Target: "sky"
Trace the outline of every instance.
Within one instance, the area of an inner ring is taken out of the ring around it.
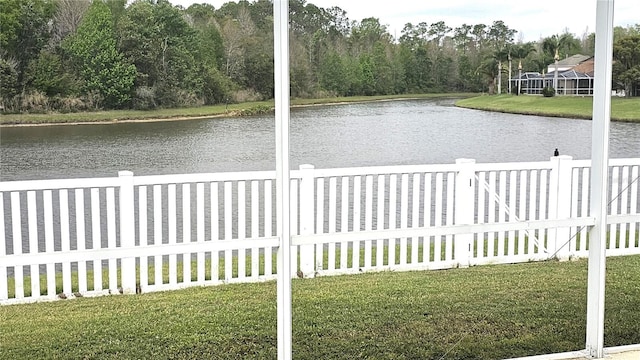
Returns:
[[[470,25],[481,24],[491,25],[495,20],[502,20],[509,28],[517,30],[515,41],[536,41],[542,38],[563,33],[566,29],[580,39],[584,33],[595,33],[595,22],[596,4],[599,0],[438,0],[308,0],[306,1],[322,8],[337,6],[346,11],[349,19],[360,21],[364,18],[373,17],[378,18],[381,24],[386,25],[390,34],[399,37],[405,24],[409,22],[415,25],[421,22],[432,23],[443,21],[450,27],[455,28],[465,23]],[[625,26],[640,24],[640,0],[614,0],[614,26]],[[170,0],[173,4],[187,7],[193,3],[210,3],[217,9],[229,0]]]

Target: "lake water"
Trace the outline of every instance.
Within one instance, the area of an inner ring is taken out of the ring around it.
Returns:
[[[591,121],[583,120],[507,114],[464,109],[453,106],[454,100],[442,100],[408,100],[304,107],[292,109],[290,131],[292,168],[307,162],[320,168],[412,164],[452,163],[457,158],[473,158],[481,162],[547,161],[557,147],[562,154],[585,160],[591,156]],[[0,163],[0,181],[12,180],[115,176],[119,170],[129,170],[139,175],[275,169],[274,116],[255,117],[116,124],[1,128],[0,133],[1,154]],[[610,157],[640,157],[640,123],[611,123]]]

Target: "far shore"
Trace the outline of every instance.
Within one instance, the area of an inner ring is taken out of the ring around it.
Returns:
[[[258,114],[273,111],[274,103],[272,99],[271,101],[251,102],[237,104],[219,105],[188,108],[179,108],[143,111],[135,110],[119,110],[75,113],[23,114],[9,114],[0,116],[0,127],[12,127],[35,126],[106,124],[144,122],[155,122],[193,120],[226,117],[241,117],[250,114]],[[448,98],[457,99],[473,97],[480,95],[475,93],[441,93],[437,94],[403,94],[403,95],[347,97],[315,99],[291,99],[291,108],[328,105],[337,105],[351,103],[357,103],[377,101],[394,101],[403,100]]]
[[[384,101],[449,98],[458,99],[454,105],[461,107],[487,111],[542,116],[587,119],[592,119],[592,97],[559,96],[550,98],[527,95],[518,96],[508,95],[483,95],[472,93],[442,93],[438,94],[422,94],[357,97],[349,97],[314,99],[291,99],[291,108],[315,106]],[[91,124],[102,125],[127,123],[177,121],[246,116],[265,113],[273,111],[274,104],[273,100],[267,101],[185,108],[164,109],[144,111],[134,110],[119,110],[75,113],[25,114],[0,115],[0,127],[50,126],[57,125],[87,125]],[[611,121],[640,122],[640,97],[635,98],[612,98]]]

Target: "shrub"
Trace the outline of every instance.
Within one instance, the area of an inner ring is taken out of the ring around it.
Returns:
[[[555,96],[555,89],[552,87],[546,87],[542,89],[542,93],[544,97],[551,97]]]
[[[262,115],[267,114],[273,112],[273,108],[269,106],[265,105],[257,105],[247,109],[243,109],[238,112],[239,117],[240,116],[251,116]]]
[[[198,95],[193,92],[187,90],[181,89],[176,91],[174,105],[178,107],[193,107],[202,106],[204,103],[201,98],[197,96]]]
[[[23,93],[19,96],[20,100],[19,105],[20,111],[28,113],[45,113],[50,110],[49,105],[49,98],[43,93],[36,90],[36,91],[28,93]]]
[[[146,110],[155,109],[157,106],[155,99],[156,92],[155,87],[141,86],[136,88],[132,103],[133,103],[133,108],[137,110]]]
[[[205,72],[204,79],[203,89],[202,91],[204,104],[209,105],[220,103],[228,103],[235,86],[229,78],[223,75],[214,67]]]
[[[50,99],[51,109],[63,113],[69,113],[82,111],[86,110],[86,106],[85,102],[82,98],[73,96],[64,96],[66,97],[59,96],[55,96]]]
[[[259,93],[252,89],[245,89],[236,91],[231,94],[231,102],[235,103],[250,102],[260,101],[264,99]]]
[[[85,104],[86,109],[89,110],[100,110],[104,101],[104,97],[97,91],[94,90],[89,92],[85,95],[82,97]]]

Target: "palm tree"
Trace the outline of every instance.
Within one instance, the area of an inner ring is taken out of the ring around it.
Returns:
[[[485,81],[488,88],[488,94],[495,94],[496,76],[496,69],[498,66],[498,62],[493,55],[488,55],[490,56],[485,56],[478,68],[476,69],[475,74],[480,77]]]
[[[524,59],[530,54],[537,51],[536,50],[534,44],[530,42],[522,44],[520,44],[513,47],[511,52],[515,58],[520,60]]]
[[[497,93],[501,95],[501,81],[503,69],[502,65],[504,61],[506,61],[510,58],[509,49],[506,47],[504,47],[501,49],[496,50],[493,54],[493,58],[497,61],[497,70],[498,68],[497,77],[498,81],[497,88]]]
[[[518,70],[522,70],[522,60],[526,58],[530,54],[536,51],[533,43],[530,42],[526,43],[517,45],[512,48],[511,52],[515,58],[519,60]],[[518,84],[518,95],[520,92],[520,84],[521,82],[520,75],[519,73]]]
[[[575,39],[572,34],[568,33],[564,33],[561,35],[553,35],[544,39],[542,43],[542,48],[544,53],[548,59],[552,59],[556,54],[562,58],[573,54],[577,51],[579,51],[580,45],[579,40]]]
[[[558,75],[558,68],[557,63],[559,59],[576,53],[576,49],[580,49],[580,42],[574,38],[572,34],[566,32],[561,35],[554,35],[543,40],[542,48],[548,63],[555,62],[556,64],[554,74],[554,80],[553,85],[554,89],[557,89]]]

